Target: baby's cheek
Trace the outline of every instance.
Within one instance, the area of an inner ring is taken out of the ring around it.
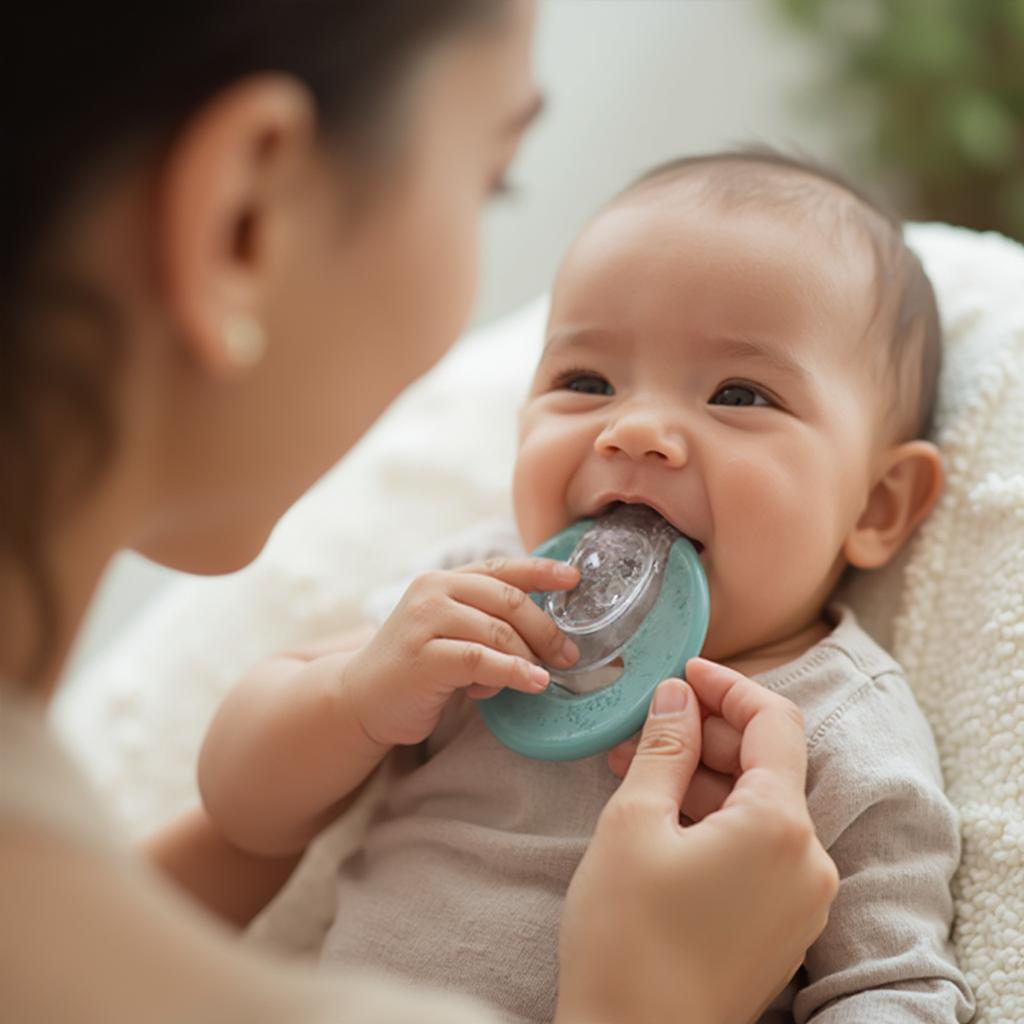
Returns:
[[[528,405],[521,414],[519,445],[513,476],[513,498],[518,527],[525,546],[531,549],[570,523],[570,490],[581,488],[581,474],[592,448],[592,439],[586,426],[541,408],[532,408]]]
[[[555,518],[556,492],[554,481],[547,480],[547,466],[543,448],[528,441],[520,446],[513,474],[512,496],[517,528],[525,548],[531,551],[557,528],[551,525]]]
[[[808,575],[821,577],[828,572],[835,554],[832,524],[833,516],[829,498],[804,477],[770,462],[753,460],[737,460],[729,465],[716,511],[716,544],[736,575],[743,574],[747,585],[758,589],[771,588],[776,593],[785,582],[805,582]]]

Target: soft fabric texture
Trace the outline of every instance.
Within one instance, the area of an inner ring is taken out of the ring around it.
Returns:
[[[325,940],[321,961],[332,967],[382,967],[407,980],[471,994],[502,1010],[510,1024],[548,1024],[555,1011],[558,929],[565,892],[604,806],[618,785],[603,754],[569,763],[538,762],[503,747],[486,728],[476,703],[459,694],[425,745],[398,751],[390,784],[363,843],[339,866],[337,917]],[[795,660],[756,678],[796,703],[804,713],[808,740],[808,801],[815,828],[838,866],[842,882],[825,931],[808,952],[804,970],[761,1019],[762,1024],[814,1021],[824,1024],[855,1024],[866,1021],[965,1023],[974,1004],[953,956],[949,933],[953,910],[950,882],[961,853],[956,813],[943,793],[937,755],[929,728],[895,662],[858,626],[851,611],[836,605],[832,633]]]
[[[487,1024],[496,1020],[486,1009],[459,995],[412,988],[396,978],[364,973],[320,977],[309,967],[243,947],[137,859],[110,818],[107,807],[66,756],[39,707],[14,686],[0,683],[0,836],[5,843],[19,840],[61,847],[62,855],[37,858],[38,872],[0,878],[5,927],[18,929],[2,963],[4,1019],[26,1023],[82,1020],[119,1024],[144,1020],[149,1024],[271,1024],[404,1024],[411,1020],[434,1024]]]
[[[63,700],[62,725],[92,773],[138,831],[153,826],[195,798],[195,757],[203,729],[219,698],[245,665],[266,653],[352,623],[368,589],[429,561],[429,550],[481,519],[507,515],[516,408],[524,393],[540,343],[545,308],[541,301],[462,342],[441,366],[404,396],[365,441],[287,516],[256,566],[228,580],[177,582],[140,616],[111,650],[83,671]],[[903,558],[883,571],[855,580],[847,595],[862,623],[898,658],[934,730],[948,793],[961,814],[965,853],[954,883],[958,914],[954,936],[961,963],[976,994],[981,1024],[1017,1024],[1024,1019],[1024,811],[1019,780],[1024,766],[1024,249],[1003,238],[935,225],[910,228],[909,237],[935,283],[946,331],[946,360],[941,386],[938,427],[950,470],[946,494]],[[257,930],[263,939],[296,948],[316,948],[331,910],[331,873],[356,824],[338,827],[320,843]]]

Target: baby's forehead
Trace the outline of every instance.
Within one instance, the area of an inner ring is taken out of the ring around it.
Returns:
[[[843,238],[835,230],[825,231],[815,218],[805,220],[773,205],[739,208],[710,201],[688,181],[683,188],[638,190],[613,201],[598,214],[572,246],[557,278],[552,303],[552,322],[599,321],[639,329],[641,321],[653,330],[687,331],[745,335],[778,335],[792,343],[804,338],[807,344],[834,345],[845,339],[849,350],[864,342],[874,316],[877,293],[877,268],[871,248],[863,237]]]
[[[815,258],[844,269],[852,285],[876,284],[879,261],[878,247],[891,239],[891,226],[885,216],[834,182],[792,167],[742,163],[738,165],[703,163],[682,172],[642,180],[606,205],[597,218],[617,210],[629,211],[654,210],[667,223],[683,229],[687,220],[700,215],[709,223],[719,225],[724,235],[731,228],[754,224],[765,227],[780,243],[790,239],[795,260],[810,250]]]
[[[612,199],[604,208],[609,209],[620,203],[653,198],[714,206],[721,212],[775,212],[784,218],[806,225],[814,225],[827,234],[852,228],[860,232],[872,229],[887,231],[893,227],[893,219],[864,194],[832,171],[776,154],[738,152],[680,159],[664,165],[643,176]]]

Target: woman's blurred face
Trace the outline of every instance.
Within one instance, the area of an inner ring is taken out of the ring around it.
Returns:
[[[482,208],[498,186],[540,101],[531,76],[530,49],[535,11],[533,0],[510,0],[500,21],[460,31],[441,41],[410,77],[399,98],[393,151],[369,169],[320,144],[289,193],[286,223],[275,244],[282,255],[274,261],[262,298],[260,319],[269,345],[260,365],[223,378],[193,372],[176,383],[163,447],[165,494],[159,511],[135,542],[140,551],[166,564],[196,572],[222,572],[241,567],[259,551],[275,521],[299,495],[349,449],[400,390],[430,367],[446,350],[464,324],[476,284],[478,224]]]

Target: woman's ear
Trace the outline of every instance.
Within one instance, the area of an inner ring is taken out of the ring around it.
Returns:
[[[274,270],[282,262],[296,180],[313,152],[316,113],[312,97],[303,85],[289,76],[266,74],[245,79],[214,98],[183,126],[172,146],[159,184],[157,254],[165,296],[178,336],[194,360],[209,373],[228,374],[252,360],[254,343],[263,341],[265,302]]]
[[[889,451],[859,519],[845,541],[843,549],[847,562],[857,568],[868,569],[880,567],[890,560],[903,545],[918,525],[927,517],[941,493],[945,481],[941,456],[935,445],[926,441],[916,440],[897,445]]]

